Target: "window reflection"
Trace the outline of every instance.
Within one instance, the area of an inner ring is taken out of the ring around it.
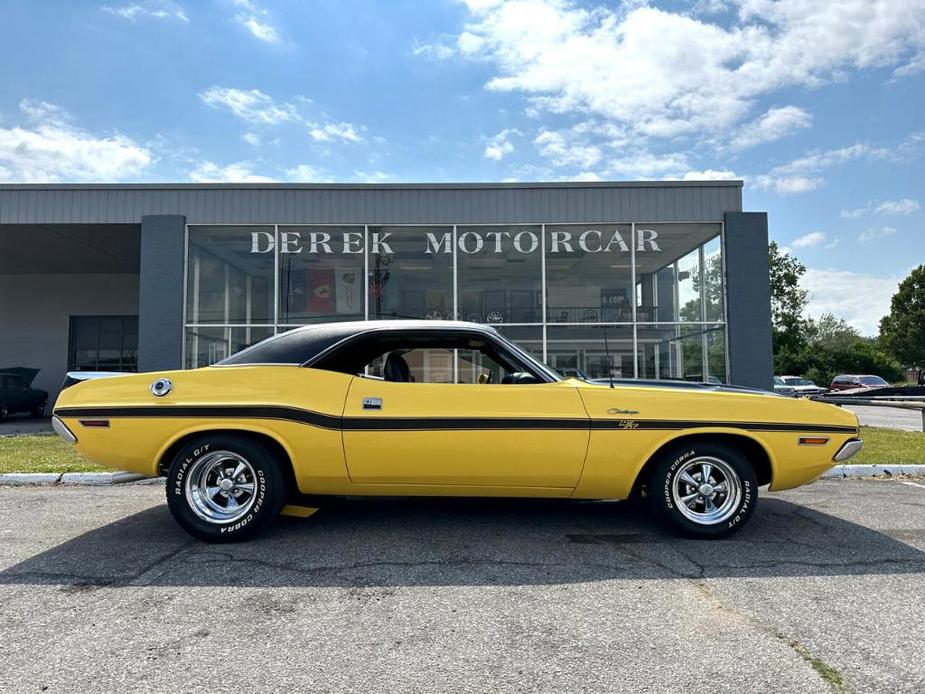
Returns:
[[[457,227],[458,305],[461,319],[472,322],[497,324],[516,323],[542,323],[542,302],[540,237],[542,226],[519,225],[515,226],[461,226]]]
[[[282,225],[279,229],[280,244],[279,293],[280,300],[279,323],[302,323],[362,320],[364,316],[364,227],[336,226],[291,227]]]
[[[492,324],[511,340],[557,370],[573,375],[724,380],[726,372],[724,282],[720,223],[583,224],[457,225],[419,226],[304,225],[190,226],[187,269],[186,366],[210,364],[272,333],[298,325],[369,318],[456,319]],[[612,360],[604,354],[601,324],[607,324]],[[471,363],[462,370],[477,380],[480,366]],[[457,379],[463,362],[455,361]]]
[[[545,246],[547,303],[546,318],[551,323],[581,323],[628,322],[632,321],[631,225],[547,225]]]
[[[453,319],[453,260],[452,227],[404,227],[382,226],[369,228],[369,274],[368,287],[369,315],[371,319],[405,318],[418,319]]]

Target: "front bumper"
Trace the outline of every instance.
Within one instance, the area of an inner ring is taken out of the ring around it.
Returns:
[[[862,449],[863,443],[861,439],[850,439],[844,443],[834,457],[833,460],[839,463],[846,461],[854,456]]]

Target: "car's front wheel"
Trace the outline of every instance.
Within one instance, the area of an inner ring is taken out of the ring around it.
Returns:
[[[191,535],[210,542],[235,542],[251,536],[279,515],[285,496],[285,480],[278,463],[262,445],[246,437],[227,434],[200,436],[181,447],[168,469],[166,490],[168,505],[176,521]]]
[[[672,528],[689,537],[709,539],[726,537],[743,527],[753,512],[757,502],[757,478],[753,468],[743,454],[736,448],[722,444],[705,441],[677,447],[662,455],[656,462],[647,485],[647,496],[656,514]]]

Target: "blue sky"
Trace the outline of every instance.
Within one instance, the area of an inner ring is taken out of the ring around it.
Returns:
[[[0,40],[0,182],[305,181],[491,181],[743,178],[746,209],[769,211],[771,236],[807,264],[812,315],[831,310],[870,335],[898,281],[925,258],[925,3],[921,0],[849,0],[817,3],[804,0],[700,0],[685,2],[530,0],[341,0],[334,2],[287,0],[105,0],[101,2],[6,0]]]

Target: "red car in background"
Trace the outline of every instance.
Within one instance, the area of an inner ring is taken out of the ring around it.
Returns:
[[[836,391],[860,389],[870,389],[884,387],[888,387],[890,384],[880,377],[875,375],[838,375],[833,380],[830,386],[831,391]]]

